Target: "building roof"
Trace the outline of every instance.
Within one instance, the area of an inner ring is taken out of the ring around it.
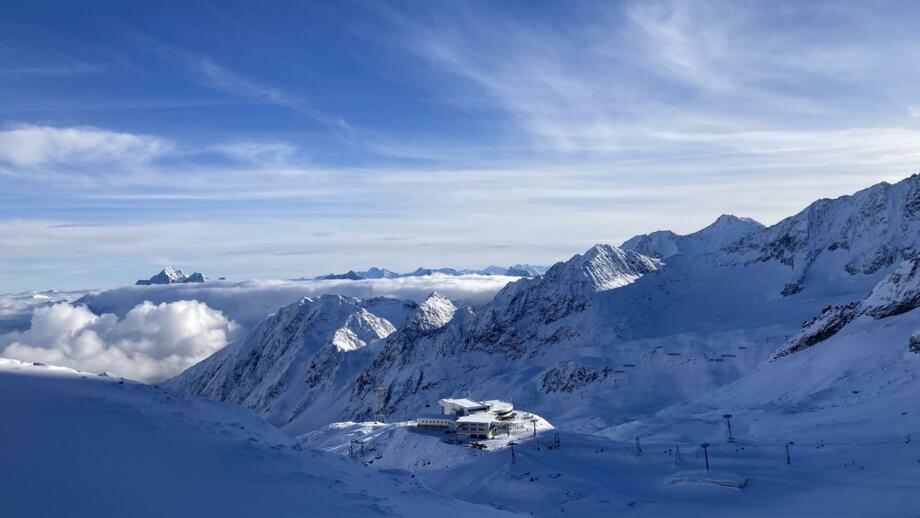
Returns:
[[[488,405],[490,410],[497,413],[504,413],[512,411],[514,407],[512,403],[499,400],[489,400],[482,402],[487,405]]]
[[[471,414],[466,416],[462,416],[457,419],[457,423],[479,423],[490,424],[495,421],[495,416],[490,413],[477,413],[475,414]]]
[[[488,406],[482,403],[474,401],[467,398],[462,398],[456,399],[447,398],[439,400],[439,404],[443,405],[448,404],[456,405],[456,406],[467,409],[480,408],[485,408]]]

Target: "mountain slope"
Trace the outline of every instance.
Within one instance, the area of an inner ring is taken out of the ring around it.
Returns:
[[[404,472],[384,474],[329,455],[307,451],[242,408],[167,393],[155,387],[56,368],[0,359],[0,452],[4,466],[0,473],[0,494],[4,516],[145,517],[181,516],[274,517],[329,516],[364,517],[382,515],[405,516],[501,516],[496,509],[473,505],[432,493]]]
[[[821,314],[803,323],[801,332],[794,336],[772,355],[772,359],[778,359],[814,346],[828,339],[843,329],[857,318],[874,319],[879,320],[911,311],[920,306],[920,260],[908,260],[901,263],[898,268],[878,283],[864,299],[840,305],[830,305],[823,308]]]
[[[920,178],[915,176],[895,185],[882,184],[849,197],[822,201],[773,227],[757,230],[719,249],[732,231],[745,232],[758,225],[726,216],[700,235],[717,236],[702,247],[659,259],[601,244],[550,268],[543,276],[509,283],[486,305],[454,309],[450,318],[432,313],[436,325],[420,329],[395,323],[396,331],[356,351],[333,356],[320,384],[303,383],[311,361],[300,361],[291,380],[276,378],[257,392],[297,404],[274,405],[258,398],[235,398],[296,435],[335,421],[370,419],[379,410],[378,397],[382,388],[384,413],[399,420],[415,416],[441,397],[472,393],[474,397],[511,399],[564,429],[598,432],[658,411],[743,379],[800,330],[800,324],[828,306],[842,306],[863,299],[895,266],[881,266],[869,272],[844,268],[857,257],[878,256],[891,248],[877,238],[880,233],[901,245],[917,239],[909,223],[890,230],[881,221],[912,221],[910,196]],[[172,382],[194,393],[226,400],[227,393],[209,390],[213,372],[233,373],[240,358],[216,356]],[[250,334],[247,347],[258,356],[270,356],[274,341]],[[825,246],[825,231],[835,230],[851,236],[846,247]],[[776,249],[772,242],[792,243],[793,260],[761,252]],[[870,199],[894,211],[881,220],[869,211]],[[251,382],[221,374],[228,391]],[[844,327],[832,325],[820,333],[830,336]],[[910,254],[910,246],[898,246],[900,256]],[[787,238],[794,229],[799,238]]]
[[[792,295],[815,283],[848,282],[851,278],[886,274],[896,263],[920,254],[920,175],[914,175],[895,184],[881,183],[848,196],[818,200],[799,213],[759,232],[750,235],[727,247],[729,261],[776,261],[791,268],[796,280],[785,287],[784,294]]]
[[[334,399],[340,389],[337,379],[347,379],[352,372],[354,362],[363,357],[366,346],[393,333],[396,329],[390,321],[372,312],[384,313],[401,325],[415,308],[414,303],[384,299],[369,299],[365,301],[336,295],[326,295],[316,298],[304,298],[299,302],[283,308],[254,328],[244,340],[231,344],[165,384],[170,388],[222,401],[244,405],[277,424],[283,424],[318,400]]]

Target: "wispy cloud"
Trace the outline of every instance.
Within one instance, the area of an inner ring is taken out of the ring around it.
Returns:
[[[222,143],[212,146],[214,150],[227,156],[256,164],[269,165],[275,165],[286,164],[292,156],[296,154],[298,150],[297,146],[281,141],[257,141],[246,140]]]
[[[190,69],[200,80],[205,85],[228,94],[238,97],[289,108],[298,112],[321,124],[345,131],[352,131],[345,119],[327,113],[314,107],[305,99],[298,95],[289,92],[279,87],[261,83],[227,67],[219,65],[210,59],[205,57],[184,56],[184,60],[188,63]]]
[[[168,140],[151,136],[111,131],[92,127],[61,127],[21,125],[0,131],[0,161],[17,166],[35,166],[51,164],[68,165],[105,162],[128,163],[145,163],[169,152],[174,147]]]
[[[664,132],[684,134],[806,130],[808,121],[821,114],[824,128],[830,120],[837,124],[836,131],[861,128],[841,115],[841,110],[853,110],[855,102],[846,94],[878,72],[882,64],[844,34],[824,31],[803,21],[816,14],[803,9],[770,10],[759,4],[713,1],[690,4],[678,1],[599,3],[576,11],[566,24],[456,7],[422,20],[394,10],[383,10],[395,28],[393,39],[433,68],[465,80],[496,108],[510,115],[523,135],[531,136],[533,149],[575,155],[593,154],[616,155],[654,150],[659,156],[673,152],[670,139],[658,139]],[[787,26],[787,31],[775,31],[775,24]]]

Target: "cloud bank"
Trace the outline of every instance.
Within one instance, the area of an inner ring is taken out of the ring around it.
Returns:
[[[383,296],[420,301],[435,291],[459,303],[480,304],[488,301],[509,282],[515,281],[517,277],[472,275],[460,276],[433,275],[392,279],[369,279],[357,281],[333,280],[282,281],[278,280],[216,281],[200,284],[180,284],[156,286],[128,286],[107,290],[84,297],[79,301],[98,314],[111,313],[119,316],[145,301],[162,304],[186,300],[197,300],[218,311],[246,328],[251,327],[278,309],[306,297],[335,294],[365,298]]]
[[[0,331],[13,330],[0,335],[0,357],[68,367],[87,372],[108,372],[145,382],[157,382],[174,376],[238,338],[269,314],[306,296],[337,294],[366,298],[384,296],[421,301],[435,290],[456,301],[473,304],[486,302],[515,277],[471,275],[463,276],[432,275],[423,277],[353,281],[336,280],[312,281],[255,280],[238,282],[220,281],[198,284],[182,284],[155,286],[128,286],[86,295],[77,301],[60,301],[64,298],[76,298],[80,293],[14,294],[0,295],[0,325]]]
[[[144,302],[132,308],[121,318],[113,314],[97,315],[84,306],[64,302],[36,309],[32,315],[31,326],[27,331],[10,333],[0,338],[0,355],[24,361],[39,362],[68,367],[87,372],[110,372],[128,378],[148,382],[157,382],[173,376],[222,348],[238,334],[239,327],[222,314],[197,301],[186,300],[169,303],[156,304]]]

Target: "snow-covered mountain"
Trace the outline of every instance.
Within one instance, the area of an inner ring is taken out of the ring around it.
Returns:
[[[858,318],[881,320],[920,308],[920,260],[912,259],[903,261],[898,268],[878,283],[864,299],[840,305],[830,305],[823,308],[821,314],[805,322],[801,332],[794,336],[772,356],[775,360],[811,347],[828,339],[853,321]]]
[[[367,419],[378,411],[376,388],[385,388],[385,414],[408,419],[439,397],[465,392],[515,399],[564,428],[600,431],[638,415],[647,415],[749,375],[799,331],[800,324],[824,308],[860,300],[894,268],[893,257],[910,256],[916,240],[915,199],[920,177],[913,176],[895,185],[881,184],[851,196],[819,202],[767,229],[752,220],[723,216],[704,230],[685,236],[658,234],[662,238],[637,237],[626,242],[664,259],[602,244],[551,268],[541,276],[510,283],[486,305],[475,308],[433,299],[413,308],[423,313],[394,320],[363,308],[392,325],[387,331],[361,336],[349,350],[331,346],[333,337],[362,306],[360,301],[343,299],[316,305],[316,313],[301,311],[301,304],[282,309],[241,343],[231,346],[170,382],[171,386],[193,393],[244,404],[295,434],[339,420]],[[328,323],[319,334],[303,333],[318,319]],[[311,344],[284,354],[278,343]]]
[[[334,401],[342,381],[354,375],[354,365],[366,356],[362,350],[369,344],[388,336],[396,330],[395,325],[402,325],[417,308],[417,304],[387,298],[359,299],[335,295],[325,295],[317,298],[307,298],[283,308],[254,328],[246,339],[232,344],[167,383],[169,387],[217,400],[244,405],[276,423],[285,424],[302,413],[312,404],[322,401]],[[321,406],[317,404],[310,414],[314,414]],[[328,419],[333,416],[319,412]]]
[[[140,286],[153,285],[158,285],[182,283],[199,283],[206,282],[209,280],[202,273],[196,272],[190,275],[184,274],[181,270],[177,270],[170,266],[165,266],[161,272],[148,279],[144,279],[138,280],[135,284]]]
[[[662,259],[678,254],[693,255],[716,251],[764,228],[762,224],[752,219],[725,214],[721,216],[713,223],[702,230],[686,235],[678,235],[668,230],[654,232],[633,237],[622,244],[621,249],[632,250],[647,256]]]
[[[727,247],[731,260],[762,261],[775,261],[790,267],[794,273],[794,280],[786,286],[783,293],[788,296],[804,289],[814,280],[820,282],[865,276],[887,271],[902,260],[916,256],[920,250],[920,175],[914,175],[895,184],[881,183],[853,194],[835,199],[824,199],[814,202],[801,212],[759,232],[748,235]]]
[[[525,277],[532,277],[540,275],[546,272],[546,267],[527,264],[517,264],[509,267],[491,266],[481,269],[430,268],[420,267],[410,272],[404,273],[399,273],[383,268],[373,267],[364,271],[349,270],[348,272],[337,274],[326,274],[315,277],[316,280],[352,280],[375,279],[392,279],[406,277],[422,277],[435,275],[456,276],[475,275]]]

